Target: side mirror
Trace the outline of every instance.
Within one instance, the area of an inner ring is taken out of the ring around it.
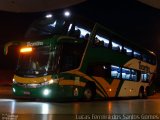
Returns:
[[[4,45],[4,54],[7,55],[8,53],[8,48],[13,45],[20,45],[21,42],[15,41],[11,42],[9,42]]]

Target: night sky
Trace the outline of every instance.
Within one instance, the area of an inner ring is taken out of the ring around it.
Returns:
[[[98,22],[103,25],[117,33],[122,35],[123,37],[132,41],[138,44],[155,52],[160,56],[160,10],[147,6],[135,0],[88,0],[88,1],[71,7],[66,9],[69,9],[74,12],[74,13],[79,14],[92,20]],[[0,11],[0,43],[1,41],[0,48],[0,58],[1,60],[0,65],[0,69],[14,69],[15,65],[13,64],[18,60],[14,58],[14,54],[13,50],[9,55],[11,55],[6,57],[3,54],[3,46],[7,41],[18,40],[22,40],[25,33],[32,21],[41,16],[45,14],[47,12],[35,13],[12,13]]]

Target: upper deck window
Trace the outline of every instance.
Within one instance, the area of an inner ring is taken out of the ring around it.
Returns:
[[[87,30],[78,26],[75,26],[75,31],[79,31],[78,30],[80,31],[80,36],[78,37],[82,38],[85,38],[86,35],[91,33]]]
[[[132,49],[125,47],[124,46],[124,50],[127,55],[132,56]]]
[[[122,45],[118,44],[119,43],[112,42],[112,49],[117,51],[121,51],[122,49]]]
[[[142,60],[146,62],[148,61],[147,55],[143,54],[142,56]]]
[[[96,37],[99,41],[103,41],[104,42],[104,46],[107,47],[109,46],[109,40],[108,39],[98,35],[96,35]]]
[[[134,50],[134,54],[133,52],[135,58],[141,59],[139,58],[141,58],[141,54],[139,52],[135,51]]]

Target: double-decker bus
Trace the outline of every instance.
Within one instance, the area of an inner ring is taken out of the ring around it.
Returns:
[[[124,39],[115,33],[96,23],[95,24],[79,17],[75,17],[68,12],[64,14],[65,15],[56,13],[42,18],[33,23],[27,33],[28,41],[11,42],[5,45],[5,51],[7,51],[10,45],[19,45],[19,57],[13,80],[13,84],[12,87],[14,96],[23,96],[36,98],[57,99],[70,98],[91,100],[93,99],[100,98],[129,97],[138,96],[141,98],[149,95],[151,89],[150,86],[155,78],[157,65],[156,55],[152,52],[136,45],[129,41]]]

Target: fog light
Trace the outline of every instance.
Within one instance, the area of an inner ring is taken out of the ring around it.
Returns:
[[[50,90],[48,89],[44,89],[43,91],[43,95],[47,96],[48,95],[50,94]]]
[[[15,88],[12,89],[14,93],[16,92]]]

